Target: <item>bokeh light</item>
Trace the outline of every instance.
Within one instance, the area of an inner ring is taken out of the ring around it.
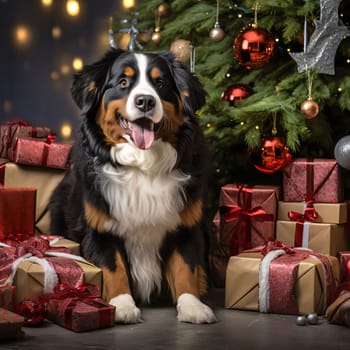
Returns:
[[[69,139],[71,137],[72,133],[72,126],[68,123],[63,123],[61,127],[61,135],[63,139]]]
[[[133,0],[123,0],[123,7],[127,9],[131,8],[135,6],[135,1]]]
[[[46,7],[48,7],[52,5],[53,1],[54,0],[41,0],[42,5]]]
[[[18,45],[19,44],[20,46],[24,46],[28,44],[31,40],[31,32],[29,28],[27,26],[23,25],[18,25],[15,29],[15,39]]]
[[[81,70],[83,67],[83,60],[79,57],[77,57],[73,59],[72,64],[73,69],[77,71]]]
[[[78,1],[76,0],[67,0],[66,5],[66,10],[68,14],[68,15],[73,16],[78,16],[80,12],[80,5]]]
[[[52,27],[52,32],[51,30],[52,36],[53,38],[58,39],[61,37],[62,33],[62,31],[60,27],[59,26],[56,26]]]

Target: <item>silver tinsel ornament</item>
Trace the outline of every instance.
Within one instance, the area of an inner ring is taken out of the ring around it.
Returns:
[[[290,53],[291,57],[295,60],[298,66],[298,73],[302,72],[308,69],[314,69],[318,72],[316,73],[334,75],[334,61],[336,52],[339,44],[344,37],[350,34],[349,30],[345,27],[338,26],[338,8],[341,0],[320,0],[320,19],[315,21],[316,28],[311,37],[306,49],[301,53]]]

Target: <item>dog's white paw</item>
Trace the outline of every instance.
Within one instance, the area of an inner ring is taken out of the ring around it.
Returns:
[[[180,295],[177,301],[177,310],[178,314],[177,317],[179,321],[184,322],[188,322],[197,324],[204,323],[213,323],[217,321],[216,317],[213,311],[208,306],[201,302],[198,298],[193,295],[188,293],[185,293]]]
[[[123,294],[113,298],[108,303],[116,307],[115,314],[115,322],[118,323],[130,324],[142,322],[140,309],[136,307],[135,303],[131,295],[127,294]]]

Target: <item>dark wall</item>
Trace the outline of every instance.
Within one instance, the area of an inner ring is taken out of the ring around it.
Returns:
[[[79,113],[70,96],[70,87],[74,70],[71,65],[74,57],[81,57],[84,63],[90,63],[100,57],[108,47],[108,37],[109,17],[118,12],[121,1],[113,0],[80,0],[80,14],[77,18],[66,15],[65,0],[53,0],[53,4],[47,8],[42,5],[40,0],[0,0],[0,123],[10,120],[17,119],[25,120],[36,126],[43,125],[51,127],[58,135],[63,122],[69,122],[75,129],[79,120]],[[17,25],[26,25],[32,33],[32,38],[28,45],[21,47],[16,42],[14,34]],[[52,29],[55,25],[61,28],[61,37],[57,39],[52,38]],[[68,72],[62,72],[62,66],[68,67]]]

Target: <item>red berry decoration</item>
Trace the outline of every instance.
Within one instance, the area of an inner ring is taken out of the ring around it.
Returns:
[[[223,91],[221,95],[221,99],[230,103],[230,105],[234,106],[234,102],[237,100],[242,100],[248,97],[253,93],[253,89],[246,85],[242,84],[236,84],[232,86]]]
[[[275,40],[267,30],[263,28],[249,28],[238,34],[234,40],[234,43],[233,47],[234,51],[234,56],[239,64],[245,68],[249,70],[258,69],[264,66],[271,61],[275,51]]]
[[[41,302],[28,299],[26,299],[19,303],[17,307],[16,312],[20,315],[24,317],[26,326],[36,326],[42,323],[45,318],[46,311],[45,304]]]

